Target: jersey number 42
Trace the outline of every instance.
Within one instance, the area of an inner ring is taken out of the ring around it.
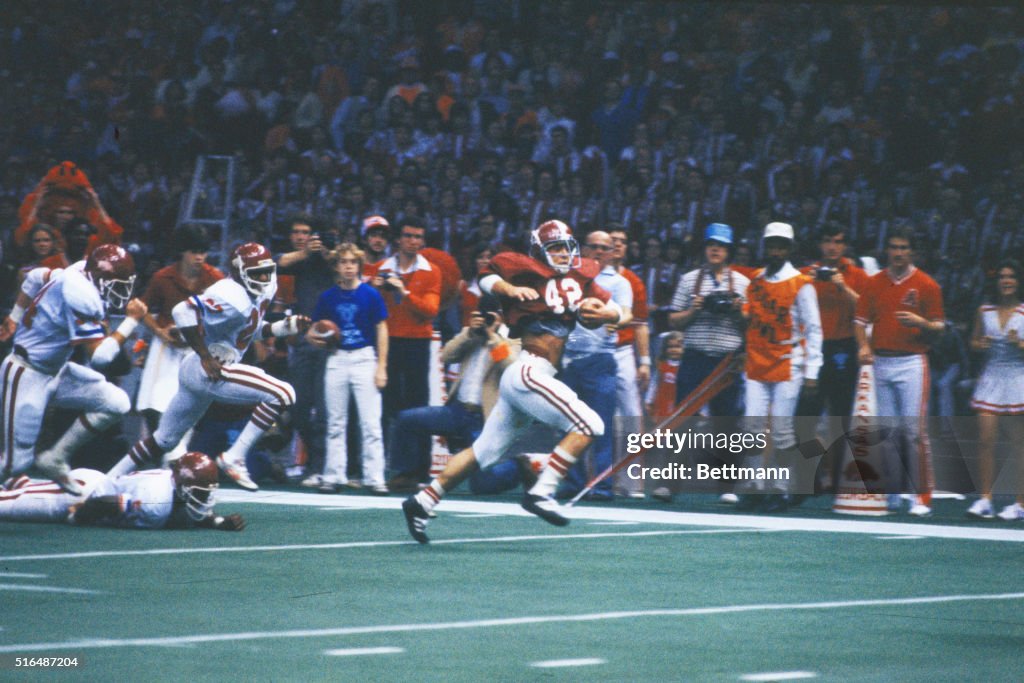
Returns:
[[[556,314],[563,314],[566,310],[574,312],[578,309],[578,305],[583,297],[583,292],[578,282],[571,278],[563,278],[559,280],[552,279],[547,281],[544,294],[545,302],[550,309]]]

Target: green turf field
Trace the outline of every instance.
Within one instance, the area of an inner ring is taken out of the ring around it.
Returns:
[[[434,543],[424,548],[407,539],[398,498],[223,491],[217,511],[245,513],[250,525],[243,533],[85,529],[52,525],[0,524],[0,680],[28,680],[53,674],[13,669],[13,656],[78,656],[79,668],[62,676],[93,681],[133,679],[410,681],[637,680],[819,680],[852,681],[1019,680],[1024,650],[1024,587],[1019,576],[1024,527],[1004,523],[968,524],[961,518],[965,502],[937,501],[933,520],[842,518],[826,512],[824,502],[778,517],[737,516],[698,496],[669,506],[629,501],[613,506],[582,505],[570,527],[558,529],[520,513],[513,497],[484,501],[455,494],[428,529]]]

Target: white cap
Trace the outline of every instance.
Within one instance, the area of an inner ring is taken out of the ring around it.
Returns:
[[[766,225],[764,230],[763,239],[774,237],[784,238],[793,241],[794,239],[794,232],[792,227],[790,224],[778,222],[773,222]]]

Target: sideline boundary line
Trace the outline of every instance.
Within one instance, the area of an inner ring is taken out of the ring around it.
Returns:
[[[1002,527],[997,523],[990,527],[945,525],[859,519],[835,519],[689,512],[578,505],[564,511],[573,520],[681,525],[705,527],[755,529],[778,531],[802,531],[906,536],[911,535],[936,538],[1013,542],[1024,543],[1024,529]],[[218,490],[218,503],[242,504],[247,503],[308,506],[320,508],[363,509],[400,509],[401,500],[396,498],[374,498],[367,496],[344,495],[326,496],[322,494],[275,491],[251,493],[239,490]],[[516,503],[449,499],[437,511],[441,517],[448,513],[473,513],[533,517]],[[404,529],[401,519],[395,524]]]
[[[1001,593],[997,594],[962,594],[884,599],[814,602],[808,603],[774,603],[692,608],[677,608],[502,618],[445,622],[437,622],[272,631],[260,631],[145,638],[90,638],[75,640],[0,645],[0,653],[13,653],[49,650],[65,651],[84,649],[102,649],[120,647],[172,647],[204,643],[377,634],[462,630],[542,624],[623,620],[656,617],[686,617],[759,612],[828,610],[903,605],[907,606],[979,601],[1007,601],[1024,599],[1024,593]]]

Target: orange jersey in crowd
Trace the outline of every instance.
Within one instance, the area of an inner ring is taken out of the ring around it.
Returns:
[[[767,382],[779,382],[791,379],[791,357],[795,351],[792,341],[794,324],[792,315],[799,290],[812,281],[809,277],[801,274],[778,282],[769,282],[762,276],[754,277],[747,290],[748,303],[744,306],[750,318],[746,336],[747,348],[746,371],[749,379]]]
[[[870,277],[858,302],[855,320],[862,325],[874,324],[871,336],[871,346],[874,351],[885,351],[902,353],[925,354],[929,348],[925,332],[917,328],[904,326],[894,315],[899,311],[910,311],[932,322],[944,320],[944,313],[941,290],[938,284],[922,271],[912,266],[909,274],[895,281],[886,269]]]
[[[641,279],[631,270],[627,268],[621,268],[618,272],[628,281],[631,287],[633,296],[633,305],[632,309],[633,323],[618,331],[617,346],[625,346],[633,344],[635,337],[634,325],[647,324],[649,310],[646,287]]]
[[[828,341],[847,339],[853,336],[853,320],[855,312],[855,306],[839,287],[831,283],[814,279],[813,284],[818,297],[823,339]],[[840,259],[838,269],[847,285],[858,294],[862,294],[869,278],[866,272],[854,264],[852,260],[844,257]],[[802,273],[813,277],[822,263],[816,263],[801,269]]]
[[[379,273],[388,272],[399,275],[409,293],[406,297],[390,289],[380,289],[388,310],[387,324],[390,337],[411,339],[420,338],[431,339],[433,331],[433,320],[438,314],[440,307],[442,280],[439,269],[421,255],[417,255],[416,265],[411,271],[400,273],[396,256],[390,257],[378,263],[365,266],[365,273],[371,278]]]
[[[657,375],[654,379],[655,385],[653,396],[650,402],[650,415],[655,418],[663,418],[669,416],[675,410],[676,400],[676,383],[680,360],[663,360],[658,363]]]

